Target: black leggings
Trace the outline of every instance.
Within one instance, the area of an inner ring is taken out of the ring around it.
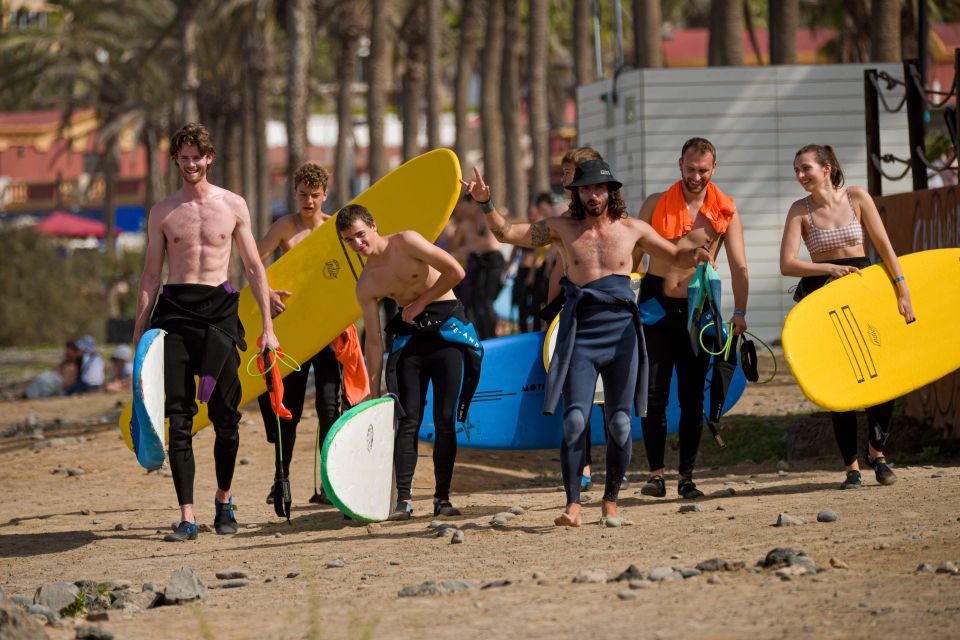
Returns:
[[[469,297],[468,311],[475,326],[479,339],[485,340],[496,336],[496,317],[494,309],[494,303],[501,288],[501,278],[504,267],[504,259],[500,251],[490,251],[480,254],[475,253],[470,255],[467,268],[467,276],[468,286],[472,288]]]
[[[315,403],[319,426],[319,443],[321,447],[329,430],[340,414],[340,367],[332,347],[327,346],[310,360],[301,364],[301,370],[290,372],[283,380],[284,389],[283,404],[291,413],[293,417],[289,420],[280,419],[280,428],[283,446],[282,457],[282,472],[285,477],[289,477],[290,464],[296,438],[296,429],[302,415],[310,368],[313,366],[316,392]],[[276,444],[277,428],[276,418],[267,392],[258,397],[258,401],[265,428],[267,441]],[[281,470],[280,447],[275,445],[275,463],[276,477],[280,478]]]
[[[535,298],[535,289],[536,283],[527,283],[532,271],[532,267],[521,266],[517,268],[517,273],[514,281],[513,300],[518,309],[518,328],[520,333],[525,333],[529,331],[538,329],[539,320],[536,314],[537,310]],[[530,319],[532,315],[533,320],[531,325]]]
[[[164,339],[165,411],[170,423],[168,448],[171,470],[179,505],[194,504],[193,488],[195,475],[195,464],[192,446],[192,433],[193,417],[197,412],[195,375],[199,375],[200,366],[204,351],[204,340],[207,326],[184,322],[164,324],[164,329],[168,332]],[[238,424],[242,414],[237,409],[241,396],[241,386],[238,374],[240,356],[234,348],[223,366],[208,404],[208,414],[215,430],[214,454],[217,482],[220,491],[230,491],[239,444]]]
[[[845,465],[848,466],[857,460],[858,438],[858,427],[855,410],[846,412],[830,412],[832,422],[836,439]],[[889,429],[895,401],[892,400],[881,404],[866,408],[868,423],[868,442],[876,450],[882,452],[889,434]],[[806,276],[798,284],[794,299],[798,301],[830,282],[829,276]],[[832,264],[852,266],[862,269],[870,265],[870,260],[864,256],[854,258],[844,258],[828,261]]]
[[[397,364],[397,379],[400,404],[406,415],[399,421],[394,454],[398,500],[410,500],[412,483],[417,461],[419,427],[422,423],[428,385],[432,381],[435,436],[433,457],[435,477],[435,499],[448,500],[457,450],[454,416],[462,379],[463,357],[461,348],[445,341],[437,334],[414,334],[403,349]]]
[[[687,300],[662,296],[662,279],[648,274],[644,279],[641,296],[641,305],[651,298],[655,298],[665,314],[656,323],[642,325],[649,362],[649,383],[647,416],[642,419],[644,443],[651,471],[663,468],[667,430],[666,416],[673,370],[676,369],[678,394],[680,405],[679,440],[679,474],[683,477],[692,477],[703,428],[704,385],[711,356],[701,348],[698,355],[694,354],[687,328]]]
[[[858,438],[858,429],[856,411],[834,412],[830,413],[836,439],[840,449],[844,464],[848,466],[857,460]],[[891,400],[887,402],[867,408],[866,412],[868,421],[868,442],[874,449],[882,453],[889,433],[889,427],[893,412],[895,401]]]

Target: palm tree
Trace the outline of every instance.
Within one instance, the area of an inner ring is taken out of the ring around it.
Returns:
[[[198,4],[190,0],[177,0],[177,19],[180,26],[180,40],[182,47],[183,62],[181,66],[180,98],[180,117],[183,122],[196,122],[199,118],[199,112],[197,100],[197,92],[199,88],[199,66],[197,56],[197,44],[198,30],[197,19]]]
[[[533,193],[537,194],[550,190],[549,128],[547,102],[548,27],[549,0],[530,0],[528,24],[528,107],[533,163],[531,171],[531,185]],[[516,210],[515,214],[522,213]]]
[[[468,0],[462,3],[459,30],[459,52],[457,58],[454,98],[455,137],[454,150],[460,161],[463,174],[467,173],[466,161],[468,152],[468,126],[469,92],[475,68],[475,58],[479,47],[478,32],[476,26],[480,16],[480,5],[476,2]]]
[[[658,68],[663,66],[662,53],[662,16],[660,0],[633,0],[634,26],[634,63],[637,68]]]
[[[743,64],[743,47],[742,42],[743,20],[743,9],[741,0],[711,0],[710,15],[710,31],[708,61],[709,66],[738,66]]]
[[[770,0],[768,4],[769,12],[769,41],[770,63],[779,65],[796,64],[797,60],[796,48],[800,14],[799,0]]]
[[[899,62],[901,58],[900,7],[902,0],[873,0],[871,6],[871,61],[876,62]]]
[[[386,174],[384,142],[384,119],[386,111],[386,89],[389,60],[389,49],[392,39],[389,35],[389,20],[392,13],[392,0],[373,0],[372,5],[370,29],[370,47],[367,89],[367,117],[369,141],[368,154],[368,171],[371,184]]]
[[[357,53],[359,48],[359,39],[363,29],[361,16],[356,5],[348,2],[340,4],[338,18],[336,22],[336,37],[339,43],[340,53],[337,65],[337,113],[338,127],[334,177],[335,182],[334,195],[335,206],[339,208],[348,202],[352,197],[351,181],[353,170],[351,147],[353,140],[353,118],[352,114],[353,82],[355,74]]]
[[[526,172],[523,160],[524,156],[519,115],[520,109],[520,86],[521,28],[518,3],[509,1],[505,3],[505,13],[504,46],[501,77],[501,108],[503,127],[507,198],[508,206],[513,215],[521,215],[526,209]]]
[[[428,149],[435,149],[440,147],[440,114],[441,110],[440,97],[441,80],[440,67],[440,33],[441,27],[440,0],[426,0],[426,61],[427,143]]]
[[[286,35],[288,43],[287,60],[287,88],[286,111],[287,149],[287,209],[291,212],[298,211],[293,190],[293,177],[298,168],[307,160],[308,152],[307,124],[309,116],[310,90],[309,86],[311,62],[313,55],[314,12],[311,0],[288,0],[286,4]]]
[[[500,75],[502,70],[505,4],[513,0],[488,0],[486,7],[487,20],[481,70],[481,115],[484,179],[491,188],[492,197],[499,207],[503,205],[505,194],[505,183],[502,169],[504,165],[504,134],[500,111]]]
[[[419,2],[414,2],[408,12],[401,28],[401,40],[406,44],[406,65],[402,80],[402,127],[403,131],[402,152],[405,161],[417,155],[419,150],[419,126],[426,71],[426,6]]]
[[[592,21],[591,0],[573,0],[573,51],[575,79],[578,86],[591,83],[595,78],[591,43],[592,27]]]

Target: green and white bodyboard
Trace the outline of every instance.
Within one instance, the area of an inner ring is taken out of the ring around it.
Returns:
[[[321,455],[321,479],[324,492],[340,511],[351,518],[367,522],[385,521],[391,512],[395,497],[394,453],[395,431],[395,405],[393,397],[384,397],[363,402],[344,413],[332,426],[323,444]]]

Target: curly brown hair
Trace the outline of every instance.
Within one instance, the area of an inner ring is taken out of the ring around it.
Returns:
[[[294,175],[293,183],[295,188],[298,184],[303,183],[307,188],[314,189],[321,187],[326,191],[329,177],[327,170],[315,163],[309,162],[300,166]]]
[[[607,213],[612,220],[617,220],[628,216],[627,206],[621,194],[621,190],[617,189],[610,192],[608,200]],[[570,216],[578,220],[586,219],[587,211],[579,196],[579,192],[575,192],[570,204],[569,211]]]
[[[175,159],[184,145],[195,145],[202,155],[215,155],[215,151],[212,139],[208,130],[203,124],[197,123],[188,123],[182,127],[172,135],[169,149],[170,157]]]

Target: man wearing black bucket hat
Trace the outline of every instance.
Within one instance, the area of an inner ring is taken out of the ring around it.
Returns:
[[[616,510],[621,480],[630,460],[632,446],[631,429],[632,408],[643,416],[646,399],[645,350],[639,324],[639,316],[630,285],[633,249],[638,245],[645,251],[684,266],[693,266],[709,258],[703,247],[683,250],[664,240],[648,224],[628,217],[620,191],[621,186],[605,161],[593,160],[578,165],[573,181],[566,187],[575,193],[569,215],[545,219],[532,224],[512,224],[492,207],[490,190],[475,167],[475,179],[464,185],[486,214],[486,222],[498,240],[530,248],[555,243],[564,259],[565,274],[561,281],[565,297],[557,332],[557,347],[547,375],[544,414],[553,414],[562,392],[564,400],[564,431],[561,443],[561,467],[566,493],[566,510],[553,521],[558,526],[579,526],[582,522],[580,499],[580,476],[585,450],[585,428],[591,409],[598,374],[603,378],[606,402],[604,408],[608,432],[607,469],[601,521],[612,527],[623,523]]]

